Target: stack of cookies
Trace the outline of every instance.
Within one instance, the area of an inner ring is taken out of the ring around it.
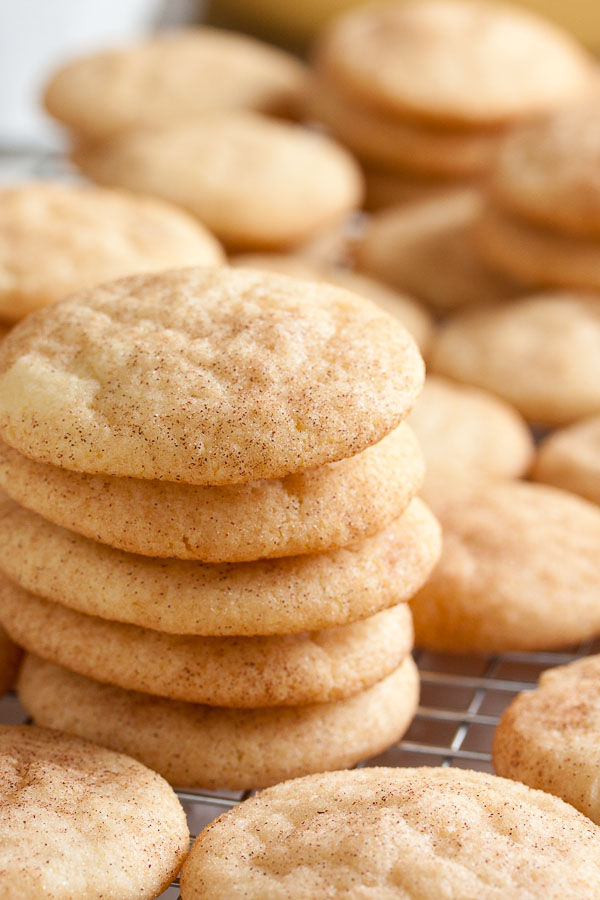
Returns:
[[[348,766],[387,747],[401,737],[416,709],[419,681],[410,654],[413,630],[406,602],[425,581],[441,550],[438,523],[416,495],[423,475],[422,455],[405,419],[423,384],[423,365],[416,346],[402,326],[378,308],[340,288],[242,269],[206,268],[137,276],[91,289],[28,317],[3,343],[0,361],[1,484],[12,499],[2,500],[0,517],[1,619],[14,639],[29,651],[18,682],[21,700],[36,721],[129,753],[179,785],[250,789],[303,773]]]
[[[482,252],[492,265],[529,285],[600,290],[600,180],[598,176],[600,161],[600,102],[581,105],[515,132],[504,143],[492,173],[488,203],[479,223],[479,234]]]
[[[394,2],[353,11],[334,21],[319,41],[315,59],[314,114],[367,165],[375,199],[380,203],[389,194],[392,203],[422,197],[451,184],[476,181],[489,170],[502,135],[518,121],[561,108],[587,93],[593,78],[590,58],[569,35],[542,19],[498,3],[474,4],[463,0],[424,0],[412,3]]]

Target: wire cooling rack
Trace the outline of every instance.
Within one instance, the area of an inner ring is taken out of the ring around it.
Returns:
[[[566,652],[512,653],[486,657],[456,657],[419,651],[415,655],[421,678],[421,696],[419,710],[404,739],[381,754],[364,761],[359,765],[411,766],[453,766],[492,772],[490,752],[493,732],[505,708],[519,692],[534,688],[541,672],[549,667],[568,663],[591,653],[600,653],[600,639]],[[191,834],[195,836],[212,820],[248,796],[249,792],[218,791],[214,792],[180,789],[177,793],[186,811]],[[0,702],[0,722],[18,724],[29,720],[14,694],[7,694]],[[161,900],[178,900],[179,895],[176,883],[161,896]]]
[[[505,708],[520,691],[533,689],[543,669],[570,662],[589,654],[600,652],[600,639],[565,652],[513,653],[483,657],[456,657],[419,651],[414,654],[421,676],[420,707],[403,741],[359,765],[414,766],[454,766],[492,772],[490,751],[493,732]],[[33,178],[75,177],[61,154],[37,148],[0,146],[0,182],[17,182]],[[210,792],[182,789],[176,791],[186,811],[191,834],[195,836],[213,819],[247,797],[249,793],[225,791]],[[29,721],[16,696],[10,692],[0,702],[0,722],[19,724]],[[179,886],[175,883],[161,896],[161,900],[179,900]]]

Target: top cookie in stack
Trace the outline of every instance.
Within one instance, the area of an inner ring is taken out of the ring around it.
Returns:
[[[516,122],[566,106],[588,92],[593,78],[591,60],[570,36],[542,19],[501,4],[466,2],[462,0],[428,0],[410,3],[390,3],[354,11],[336,20],[321,38],[316,51],[316,85],[313,110],[371,168],[395,173],[403,183],[421,182],[424,188],[480,177],[490,167],[501,135]]]
[[[210,485],[238,484],[261,478],[276,478],[355,455],[386,436],[410,411],[422,384],[423,364],[409,333],[372,305],[345,291],[324,284],[312,285],[255,271],[206,268],[138,276],[96,287],[26,320],[3,346],[0,367],[0,430],[6,442],[32,459],[79,472]]]
[[[136,276],[96,287],[28,318],[5,340],[0,361],[1,484],[17,503],[0,502],[0,568],[11,581],[0,584],[0,618],[18,642],[41,658],[27,660],[20,681],[21,700],[36,720],[129,752],[177,783],[206,787],[251,788],[308,771],[350,765],[399,739],[416,709],[418,679],[409,654],[413,630],[405,602],[425,581],[439,554],[439,528],[424,504],[415,498],[424,472],[419,448],[404,420],[422,387],[423,361],[405,328],[375,306],[339,288],[243,269],[205,268]],[[315,729],[324,738],[315,752]]]

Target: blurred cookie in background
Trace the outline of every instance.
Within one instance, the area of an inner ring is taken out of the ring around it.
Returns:
[[[600,102],[596,99],[541,120],[515,131],[502,144],[490,177],[487,199],[477,231],[481,252],[492,265],[532,286],[569,287],[600,290],[600,114]]]
[[[600,239],[600,100],[596,100],[533,123],[514,132],[502,145],[490,181],[491,195],[501,208],[531,224],[549,228],[577,237]]]
[[[189,120],[208,113],[239,109],[249,109],[267,113],[297,116],[303,108],[307,77],[304,65],[294,57],[278,49],[242,34],[204,27],[163,33],[121,49],[108,50],[68,62],[52,76],[46,88],[44,102],[48,112],[71,131],[77,143],[97,142],[131,128],[160,125]]]
[[[460,307],[513,297],[523,292],[516,282],[496,272],[482,260],[475,240],[474,229],[480,215],[482,202],[480,191],[473,188],[441,192],[435,196],[376,214],[367,221],[363,234],[356,243],[354,252],[358,269],[411,294],[440,312]]]
[[[229,248],[263,250],[284,248],[303,243],[356,208],[361,203],[363,188],[359,166],[346,150],[324,136],[292,124],[279,122],[248,112],[231,112],[208,116],[182,124],[130,131],[96,147],[79,149],[74,156],[76,163],[86,175],[99,183],[128,189],[160,197],[186,209],[213,231]]]
[[[539,448],[531,476],[537,481],[551,484],[579,495],[600,505],[600,414],[578,422],[567,428],[556,431],[543,441]]]
[[[472,3],[461,0],[425,0],[421,2],[393,2],[367,6],[335,17],[318,37],[313,58],[314,79],[310,88],[309,113],[321,122],[371,170],[390,180],[392,175],[417,188],[424,181],[455,184],[483,179],[492,166],[500,143],[508,131],[531,118],[569,106],[591,93],[596,78],[591,57],[570,34],[539,16],[499,3]],[[390,201],[375,199],[370,189],[367,198],[370,209],[390,205]]]
[[[600,295],[572,290],[535,295],[500,305],[462,312],[447,320],[438,331],[430,356],[431,371],[447,377],[492,391],[514,406],[533,424],[560,425],[600,412]]]
[[[137,273],[185,266],[218,264],[224,261],[224,254],[216,238],[198,222],[181,210],[162,201],[135,195],[125,191],[48,181],[39,181],[0,189],[0,317],[5,323],[18,321],[30,312],[64,298],[78,290],[111,279]]]
[[[441,523],[443,534],[442,556],[426,585],[411,599],[416,646],[435,651],[464,654],[543,650],[563,647],[600,635],[600,575],[597,563],[600,553],[600,511],[594,504],[554,487],[517,481],[492,481],[480,478],[468,483],[443,475],[427,482],[424,496]]]
[[[475,475],[508,478],[520,478],[528,469],[534,455],[534,446],[529,428],[518,412],[496,396],[486,391],[453,382],[435,375],[428,375],[424,389],[408,419],[425,455],[427,479],[435,479],[444,475],[451,479],[471,478]]]

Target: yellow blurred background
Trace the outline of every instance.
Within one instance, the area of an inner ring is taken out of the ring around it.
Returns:
[[[210,0],[208,7],[209,18],[216,23],[247,29],[261,36],[282,40],[287,43],[302,46],[334,15],[345,9],[363,5],[366,0]],[[577,37],[594,50],[600,50],[600,0],[514,0],[515,4],[543,14],[572,31]]]

